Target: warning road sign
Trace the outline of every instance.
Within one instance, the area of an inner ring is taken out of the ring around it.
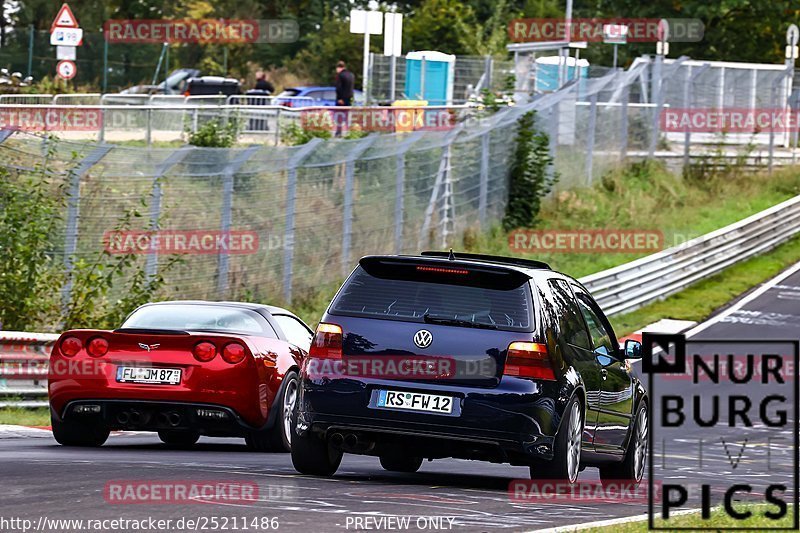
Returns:
[[[68,4],[64,3],[61,7],[51,26],[51,33],[57,28],[78,28],[79,26],[77,20]]]
[[[74,78],[77,72],[76,66],[74,62],[70,60],[61,60],[57,65],[57,75],[63,79],[68,80]]]

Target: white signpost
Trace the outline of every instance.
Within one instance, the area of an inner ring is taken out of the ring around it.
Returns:
[[[365,104],[367,103],[368,97],[369,57],[369,52],[370,34],[379,35],[382,33],[383,18],[382,13],[377,11],[350,10],[350,33],[359,34],[364,34],[363,62],[362,77],[362,89]]]
[[[613,68],[616,69],[618,61],[618,46],[627,44],[627,38],[629,27],[623,24],[603,24],[603,37],[604,43],[613,45]]]
[[[384,24],[385,28],[384,37],[384,56],[390,56],[390,92],[389,97],[392,103],[395,99],[396,71],[396,65],[397,57],[402,55],[402,33],[403,15],[399,13],[384,13]]]
[[[77,20],[72,11],[65,2],[61,7],[51,26],[50,44],[56,47],[57,58],[59,61],[56,68],[56,72],[59,77],[66,80],[72,79],[76,74],[77,70],[74,62],[76,58],[76,47],[82,45],[83,30],[78,25]]]

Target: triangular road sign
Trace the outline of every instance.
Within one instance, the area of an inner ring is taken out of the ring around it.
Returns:
[[[64,3],[61,7],[51,26],[51,34],[55,28],[78,28],[79,26],[77,20],[68,4]]]

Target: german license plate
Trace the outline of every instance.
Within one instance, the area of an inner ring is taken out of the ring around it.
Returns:
[[[181,381],[181,369],[173,368],[132,367],[117,367],[116,381],[122,383],[158,384],[173,385],[178,385]]]
[[[379,390],[376,406],[380,408],[432,412],[432,413],[451,414],[453,409],[453,397],[423,393],[409,392],[386,390]]]

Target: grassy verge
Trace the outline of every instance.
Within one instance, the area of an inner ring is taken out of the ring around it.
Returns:
[[[778,520],[773,520],[763,516],[764,512],[774,512],[776,508],[769,506],[753,506],[746,508],[753,514],[750,518],[743,520],[737,520],[729,516],[721,509],[714,511],[708,520],[703,520],[699,512],[695,513],[676,516],[667,521],[656,520],[655,526],[661,528],[708,528],[717,527],[722,529],[741,528],[787,528],[793,525],[793,508],[790,507],[786,516]],[[642,521],[581,530],[590,533],[636,533],[648,531],[647,521]]]
[[[50,420],[49,409],[45,408],[26,409],[10,408],[0,408],[0,424],[20,425],[31,426],[50,426]]]

